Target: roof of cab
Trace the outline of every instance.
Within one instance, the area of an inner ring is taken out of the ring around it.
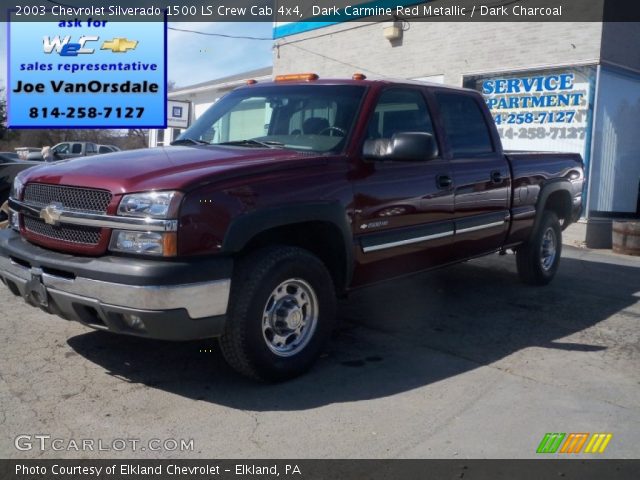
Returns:
[[[239,87],[238,89],[251,88],[258,88],[262,86],[300,85],[359,85],[363,86],[382,85],[404,85],[428,87],[458,91],[465,91],[477,93],[477,90],[430,82],[419,81],[415,80],[386,78],[357,80],[340,78],[319,78],[314,80],[294,80],[278,81],[274,80],[265,82],[256,82]]]

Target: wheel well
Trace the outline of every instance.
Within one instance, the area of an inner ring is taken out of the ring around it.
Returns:
[[[261,232],[252,238],[242,249],[238,254],[243,255],[259,248],[271,245],[283,245],[294,246],[308,250],[315,255],[324,263],[333,279],[336,290],[339,294],[347,288],[347,261],[344,241],[339,228],[329,222],[314,221],[293,224],[277,227]]]
[[[544,209],[554,212],[561,221],[562,227],[565,228],[569,224],[571,217],[571,209],[572,207],[571,196],[569,192],[565,190],[559,190],[550,194],[545,203]]]

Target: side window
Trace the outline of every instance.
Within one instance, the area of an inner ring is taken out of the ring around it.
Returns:
[[[54,149],[56,153],[65,154],[69,152],[69,144],[65,143],[59,145]]]
[[[391,89],[386,91],[381,95],[368,127],[368,139],[385,138],[391,138],[396,132],[424,132],[434,134],[432,121],[423,95],[418,90],[402,89]]]
[[[88,143],[86,146],[86,153],[88,154],[92,153],[96,153],[96,145],[92,143]]]
[[[453,93],[435,92],[445,130],[454,156],[481,154],[489,153],[494,151],[488,127],[480,106],[472,96]]]
[[[74,143],[73,145],[72,143],[72,149],[71,153],[74,154],[81,154],[82,152],[82,145],[78,143]]]
[[[99,149],[98,153],[102,154],[105,153],[110,153],[111,151],[112,150],[108,147],[104,146],[100,146]]]

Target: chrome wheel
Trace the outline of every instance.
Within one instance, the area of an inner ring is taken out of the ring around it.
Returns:
[[[295,278],[284,281],[273,290],[264,308],[262,318],[262,330],[264,339],[268,347],[274,354],[284,357],[292,356],[303,350],[312,337],[316,328],[318,317],[318,300],[312,287],[302,279]]]
[[[543,235],[540,250],[540,260],[541,266],[544,271],[549,271],[553,267],[557,252],[557,239],[556,234],[553,228],[550,227],[546,229]]]

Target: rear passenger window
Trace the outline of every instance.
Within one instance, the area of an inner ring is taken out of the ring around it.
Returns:
[[[452,152],[454,156],[468,155],[489,153],[494,151],[488,127],[480,106],[472,96],[441,92],[437,92],[435,95],[438,102],[444,127],[450,143]]]
[[[72,153],[74,154],[78,154],[82,153],[82,145],[77,143],[72,145]]]

